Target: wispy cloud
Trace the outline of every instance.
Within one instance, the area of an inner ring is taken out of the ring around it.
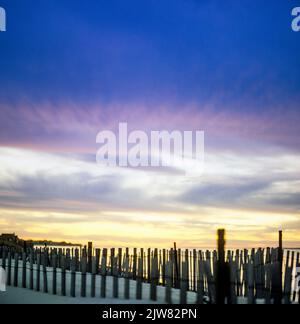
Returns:
[[[204,238],[208,237],[220,226],[226,226],[233,234],[232,244],[248,231],[252,243],[259,239],[257,232],[268,233],[270,225],[292,229],[291,225],[299,219],[299,204],[296,198],[300,194],[297,184],[300,180],[298,176],[299,155],[279,156],[274,159],[262,156],[251,159],[231,154],[224,155],[222,160],[219,156],[209,154],[207,158],[207,171],[203,177],[188,179],[181,175],[167,172],[100,167],[95,163],[76,158],[72,155],[68,156],[17,149],[1,148],[0,196],[2,228],[18,230],[28,236],[54,235],[70,239],[69,234],[64,232],[66,226],[79,236],[87,239],[95,234],[96,227],[111,234],[111,241],[122,242],[122,232],[136,230],[136,239],[143,242],[143,235],[150,238],[151,234],[157,242],[167,242],[174,235],[178,235],[184,244],[194,245],[192,237],[199,231],[205,244],[212,244],[211,237],[206,243]],[[239,171],[235,174],[229,172],[239,164]],[[155,231],[162,233],[156,238]]]

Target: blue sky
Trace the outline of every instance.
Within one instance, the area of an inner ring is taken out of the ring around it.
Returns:
[[[7,9],[8,29],[7,34],[1,34],[1,99],[16,101],[16,95],[41,100],[46,98],[57,101],[68,98],[85,102],[98,100],[109,101],[173,101],[181,103],[186,101],[215,102],[218,95],[218,106],[239,102],[239,108],[249,110],[284,101],[299,98],[298,87],[300,80],[298,57],[300,47],[298,34],[291,31],[291,9],[296,5],[295,1],[230,1],[225,2],[215,1],[176,0],[172,1],[123,1],[119,0],[105,1],[77,1],[64,0],[54,1],[15,0],[6,1],[2,0],[1,5]]]
[[[300,33],[293,32],[291,11],[297,4],[297,0],[262,1],[254,0],[237,1],[165,0],[160,1],[112,0],[108,1],[50,0],[0,0],[7,13],[7,32],[0,34],[0,166],[0,225],[3,230],[18,232],[25,237],[52,238],[84,241],[91,238],[103,244],[96,231],[105,228],[111,240],[108,244],[143,244],[144,240],[167,245],[176,234],[183,246],[209,245],[217,227],[225,226],[231,231],[232,245],[274,241],[278,227],[285,228],[290,246],[296,244],[300,233],[299,202],[300,92]],[[133,129],[151,130],[155,129],[204,130],[206,134],[207,171],[202,179],[188,181],[171,173],[135,170],[98,170],[95,164],[97,132],[104,129],[115,129],[118,123],[126,120]]]

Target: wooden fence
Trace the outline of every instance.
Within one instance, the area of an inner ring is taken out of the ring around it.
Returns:
[[[246,303],[252,304],[257,303],[286,303],[300,303],[299,290],[294,283],[297,281],[296,274],[300,270],[299,253],[295,251],[284,251],[280,248],[273,248],[245,250],[225,251],[225,244],[222,244],[222,233],[219,231],[219,243],[217,251],[188,250],[172,249],[132,249],[94,249],[90,242],[87,248],[79,249],[60,248],[26,249],[21,253],[6,247],[0,247],[0,263],[7,273],[7,285],[71,297],[97,297],[106,298],[109,288],[113,298],[135,299],[139,300],[147,298],[152,301],[187,304],[192,303],[202,304],[207,303],[218,304],[227,303],[231,304]],[[134,290],[131,288],[134,281]]]

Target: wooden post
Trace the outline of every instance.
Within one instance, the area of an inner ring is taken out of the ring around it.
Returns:
[[[204,266],[204,262],[202,259],[202,253],[203,252],[199,251],[198,266],[198,278],[197,297],[197,303],[199,304],[203,304],[204,290],[204,275],[205,271]]]
[[[218,260],[217,264],[216,285],[216,303],[219,304],[225,304],[225,300],[229,295],[228,293],[230,285],[230,276],[228,266],[229,265],[225,263],[225,243],[226,245],[225,236],[225,231],[224,229],[220,229],[219,231],[218,229]]]
[[[59,267],[61,270],[62,265],[61,267],[62,255],[62,250],[63,249],[59,248],[58,253],[58,269]]]
[[[190,286],[190,270],[189,260],[190,260],[189,250],[187,248],[185,251],[185,259],[186,265],[184,265],[188,268],[186,270],[186,274],[185,277],[186,275],[187,286],[187,290],[189,290]],[[183,278],[183,275],[181,271],[181,278]],[[182,267],[183,269],[183,264]]]
[[[27,267],[26,260],[26,254],[27,253],[23,252],[22,257],[22,288],[26,288],[26,278],[27,270],[26,265]]]
[[[140,250],[140,255],[142,259],[142,266],[143,270],[141,279],[143,283],[144,281],[145,266],[144,259],[144,250],[142,247]]]
[[[34,251],[32,250],[30,250],[30,270],[29,285],[29,289],[33,290],[34,288],[34,275],[33,271],[34,255]]]
[[[150,298],[152,301],[156,301],[157,299],[157,294],[158,276],[158,259],[157,250],[156,250],[152,259],[151,270],[151,277],[150,294]]]
[[[118,257],[114,257],[112,261],[113,261],[112,265],[113,271],[113,296],[114,298],[118,298],[119,297],[118,293],[119,289],[119,285],[118,268]]]
[[[93,299],[96,295],[96,282],[97,264],[97,257],[95,256],[96,257],[92,257],[91,274],[91,282],[90,295]]]
[[[18,287],[18,275],[19,261],[19,257],[17,252],[15,253],[14,264],[14,287]]]
[[[138,262],[138,273],[137,277],[136,292],[136,298],[137,300],[141,300],[142,298],[142,288],[143,270],[143,253],[142,251],[139,259]]]
[[[266,279],[265,277],[265,296],[266,304],[270,304],[271,300],[271,252],[270,248],[267,248],[266,252],[265,265],[264,267]]]
[[[165,286],[166,284],[166,251],[167,250],[163,249],[162,254],[162,285]]]
[[[6,269],[6,249],[7,248],[3,247],[2,254],[2,267],[5,271]]]
[[[124,290],[124,298],[128,300],[130,297],[130,283],[129,279],[130,275],[129,264],[129,256],[126,255],[125,258],[125,273]]]
[[[81,297],[86,297],[86,287],[87,265],[87,259],[86,255],[84,255],[81,260]]]
[[[107,249],[103,249],[102,253],[101,268],[101,294],[100,292],[101,298],[105,298],[106,296],[106,271],[107,257]]]
[[[67,258],[65,260],[66,264],[66,270],[70,270],[71,257],[70,253],[70,249],[68,249],[70,248],[66,249],[65,257]]]
[[[228,299],[228,303],[231,304],[236,304],[237,301],[236,296],[236,288],[237,284],[236,279],[236,273],[237,269],[236,268],[236,264],[233,259],[232,255],[230,255],[229,260],[230,279],[230,294]]]
[[[43,255],[43,291],[44,293],[48,293],[48,288],[47,271],[47,251],[45,248]]]
[[[242,263],[240,252],[239,250],[236,250],[235,264],[236,270],[236,279],[235,277],[236,285],[236,294],[237,296],[241,296],[242,295],[241,274],[241,261]]]
[[[8,259],[7,274],[7,285],[10,286],[11,284],[11,271],[12,255],[11,251],[9,248],[8,255]]]
[[[188,260],[185,260],[182,264],[181,280],[180,287],[180,304],[183,305],[187,304],[187,299],[188,281],[188,275],[189,269],[188,264]]]
[[[52,282],[52,294],[55,295],[57,294],[57,253],[56,249],[55,249],[52,256],[52,266],[53,272],[52,277],[53,275]]]
[[[166,277],[166,288],[165,292],[166,292],[165,298],[165,302],[168,304],[172,304],[172,298],[171,294],[173,283],[173,277],[172,279],[173,273],[173,263],[172,261],[168,261],[165,266],[166,266],[166,271],[165,269]]]
[[[175,288],[179,288],[179,271],[178,260],[177,249],[176,242],[174,242],[174,255],[175,271]],[[180,257],[180,251],[179,253],[179,259]]]
[[[207,287],[210,303],[212,304],[216,303],[216,277],[215,279],[212,272],[211,261],[211,255],[209,251],[207,251],[206,254],[206,259],[204,265],[205,273],[207,281]]]
[[[292,252],[291,259],[291,266],[289,266],[289,263],[290,251],[287,251],[286,264],[285,271],[284,290],[284,304],[290,304],[291,302],[292,281],[292,277],[294,262],[294,252]]]
[[[79,251],[77,247],[75,250],[74,262],[75,268],[75,272],[78,271],[79,271]]]
[[[41,254],[39,249],[37,252],[37,258],[36,275],[36,291],[40,291],[40,274],[41,258]]]
[[[60,259],[61,267],[61,294],[62,296],[66,296],[66,260],[65,255],[62,254]]]
[[[92,264],[93,248],[93,244],[92,242],[88,242],[88,259],[87,264],[88,262],[87,268],[87,270],[90,274],[92,271]]]
[[[254,304],[254,265],[252,260],[250,258],[248,265],[248,304]]]
[[[113,266],[115,254],[115,250],[116,249],[112,248],[110,254],[110,274],[113,278],[114,273],[113,270]]]
[[[132,275],[132,279],[135,280],[136,280],[137,272],[137,248],[134,248],[133,255],[133,260]]]
[[[196,249],[193,249],[193,273],[192,271],[193,275],[193,290],[196,291],[197,291],[197,274],[196,276],[197,272],[197,253]]]
[[[96,274],[100,273],[99,272],[100,256],[101,251],[100,249],[96,249],[95,252],[95,258]]]
[[[278,252],[279,270],[279,285],[278,290],[279,288],[278,294],[278,298],[275,298],[274,303],[276,304],[280,304],[282,303],[283,291],[283,285],[282,281],[283,273],[282,275],[283,263],[283,232],[281,231],[279,231],[279,248]]]
[[[147,252],[147,280],[149,284],[151,281],[151,249],[149,248]]]
[[[77,261],[76,258],[74,258],[71,260],[70,267],[71,275],[70,292],[71,297],[75,298],[76,296],[76,265]]]
[[[293,292],[293,296],[292,298],[293,302],[296,302],[297,292],[299,292],[299,294],[300,294],[300,292],[299,288],[300,288],[298,284],[298,276],[300,275],[297,271],[297,269],[300,269],[300,254],[298,251],[296,258],[296,271],[294,279],[295,281]],[[299,304],[300,302],[300,298],[299,299]],[[300,295],[299,295],[298,296],[300,297]]]
[[[122,271],[122,248],[119,248],[118,251],[118,272],[121,277]]]
[[[297,281],[297,277],[296,278],[296,294],[298,291],[298,304],[300,304],[300,282],[298,279]],[[300,254],[298,253],[297,252],[296,267],[298,269],[300,269],[300,256],[299,258]],[[298,277],[299,273],[296,273],[296,277],[297,275]]]

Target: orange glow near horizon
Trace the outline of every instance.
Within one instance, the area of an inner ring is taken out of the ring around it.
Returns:
[[[87,221],[82,219],[82,215],[73,215],[61,213],[51,213],[51,223],[47,221],[49,214],[42,211],[34,211],[6,210],[0,209],[1,218],[0,223],[1,232],[14,232],[21,238],[28,240],[51,240],[57,242],[64,242],[86,245],[88,241],[93,241],[95,246],[104,247],[149,247],[170,248],[176,240],[178,247],[186,248],[213,249],[216,245],[216,232],[218,228],[225,228],[227,233],[227,248],[245,248],[256,247],[277,246],[278,233],[274,228],[281,229],[279,216],[267,213],[265,217],[260,214],[225,210],[219,210],[220,216],[214,210],[212,215],[205,215],[203,226],[184,223],[185,215],[170,215],[165,217],[163,213],[155,215],[152,219],[150,215],[144,215],[140,222],[134,212],[130,222],[101,221],[101,214],[98,221]],[[300,246],[299,242],[300,232],[287,230],[284,234],[285,247],[295,247]],[[31,214],[31,222],[21,222],[23,216]],[[273,232],[269,232],[267,228],[271,223],[266,219],[272,217]],[[293,221],[296,217],[292,215],[282,215],[286,220]],[[237,214],[243,215],[243,221],[236,218]],[[196,223],[197,215],[189,215]],[[68,222],[68,217],[72,217],[73,224]],[[56,217],[60,220],[58,224],[54,221]],[[12,221],[12,214],[18,220]],[[175,220],[167,224],[164,219],[168,221]],[[95,215],[91,215],[91,219],[95,219]],[[227,218],[227,213],[233,216]],[[151,222],[147,223],[150,218]],[[245,215],[249,222],[245,219]]]

